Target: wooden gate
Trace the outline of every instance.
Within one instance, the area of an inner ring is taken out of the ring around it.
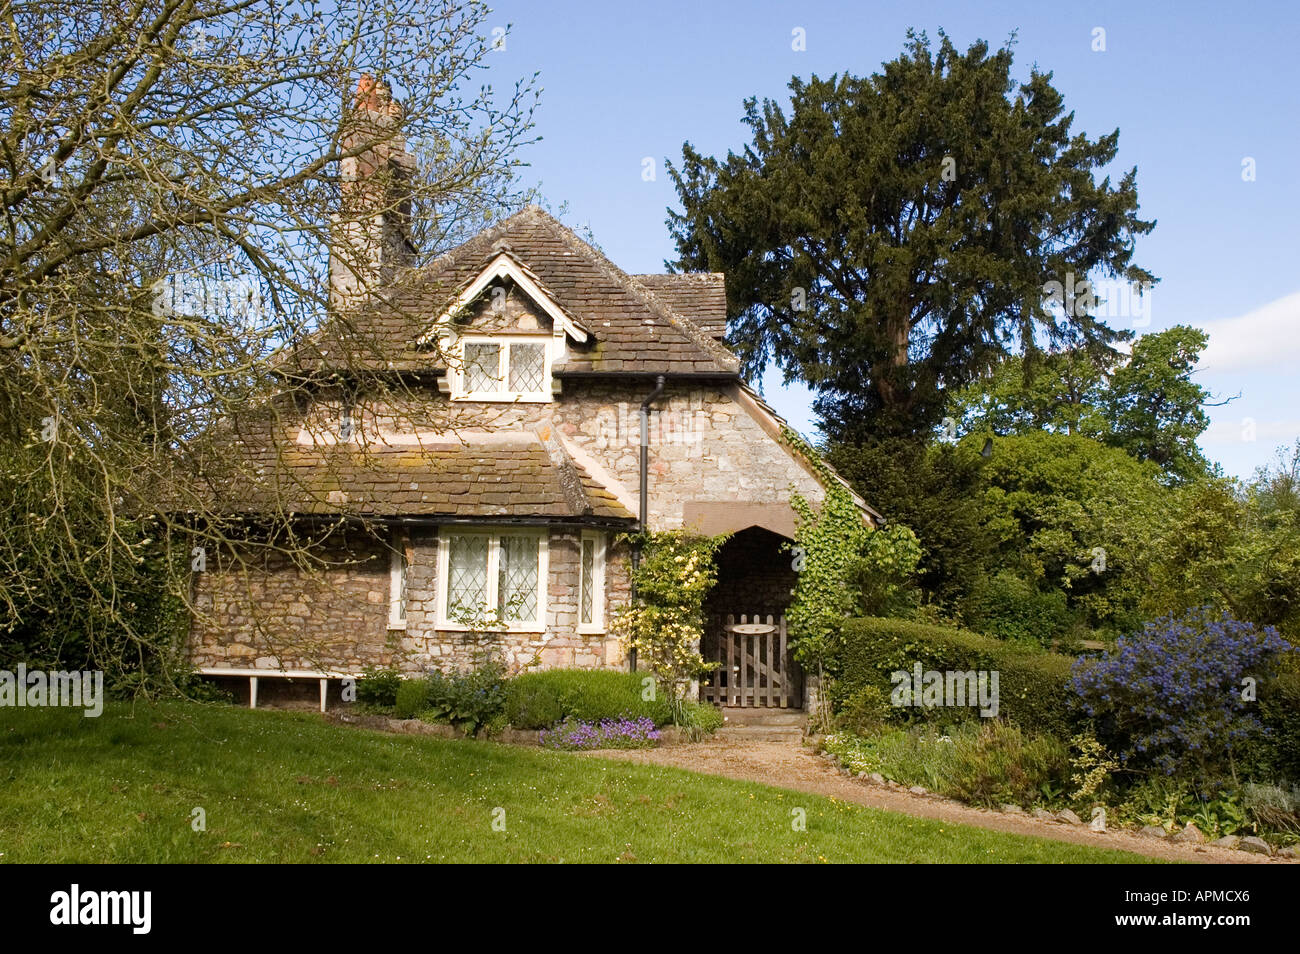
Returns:
[[[703,659],[720,665],[701,680],[701,700],[723,706],[802,708],[802,675],[788,648],[785,616],[733,615],[713,617],[701,645]]]

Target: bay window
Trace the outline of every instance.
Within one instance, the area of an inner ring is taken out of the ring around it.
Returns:
[[[530,530],[511,531],[447,530],[439,538],[439,624],[441,628],[468,629],[477,624],[499,625],[504,628],[538,632],[545,628],[545,588],[547,564],[547,547],[544,533]]]

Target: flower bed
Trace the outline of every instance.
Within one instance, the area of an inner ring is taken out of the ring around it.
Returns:
[[[569,750],[579,750],[609,748],[636,748],[651,747],[659,741],[660,735],[652,720],[644,717],[634,718],[604,719],[597,722],[575,720],[567,718],[551,729],[541,730],[538,741],[545,747]]]

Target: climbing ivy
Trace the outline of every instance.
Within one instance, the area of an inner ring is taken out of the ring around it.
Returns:
[[[714,668],[701,657],[699,647],[704,628],[704,602],[716,581],[716,554],[726,536],[706,537],[680,530],[673,530],[624,536],[628,541],[641,547],[641,559],[632,576],[637,598],[615,611],[610,630],[622,640],[624,651],[635,649],[641,662],[671,694],[670,703],[678,703],[690,681]]]
[[[868,525],[846,485],[796,432],[786,426],[781,437],[816,470],[826,491],[820,512],[801,494],[792,491],[791,504],[799,518],[793,549],[793,568],[798,576],[793,598],[786,615],[796,657],[805,666],[813,665],[837,672],[844,620],[852,615],[907,615],[913,591],[912,580],[923,551],[912,530],[900,524],[878,529]]]

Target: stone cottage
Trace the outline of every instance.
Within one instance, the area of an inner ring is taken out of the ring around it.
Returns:
[[[642,525],[731,535],[719,553],[719,581],[710,598],[711,633],[703,650],[725,664],[705,697],[734,704],[747,688],[749,704],[799,705],[797,674],[787,659],[781,622],[795,579],[787,544],[795,531],[792,492],[818,503],[833,472],[816,467],[783,438],[784,423],[740,377],[738,359],[725,347],[726,295],[721,274],[629,275],[539,207],[524,208],[423,267],[413,268],[400,185],[413,167],[399,136],[344,162],[345,202],[372,203],[377,212],[337,231],[331,275],[331,315],[318,332],[286,349],[279,366],[301,386],[275,407],[251,412],[232,427],[239,449],[226,507],[255,523],[258,513],[288,514],[316,539],[321,565],[306,566],[269,546],[215,558],[197,575],[190,655],[196,668],[213,676],[320,678],[323,706],[327,681],[379,665],[408,671],[469,666],[487,648],[512,666],[628,668],[628,655],[609,631],[610,614],[629,597],[629,546],[619,536]],[[379,129],[398,112],[382,85],[364,78],[352,116]]]

